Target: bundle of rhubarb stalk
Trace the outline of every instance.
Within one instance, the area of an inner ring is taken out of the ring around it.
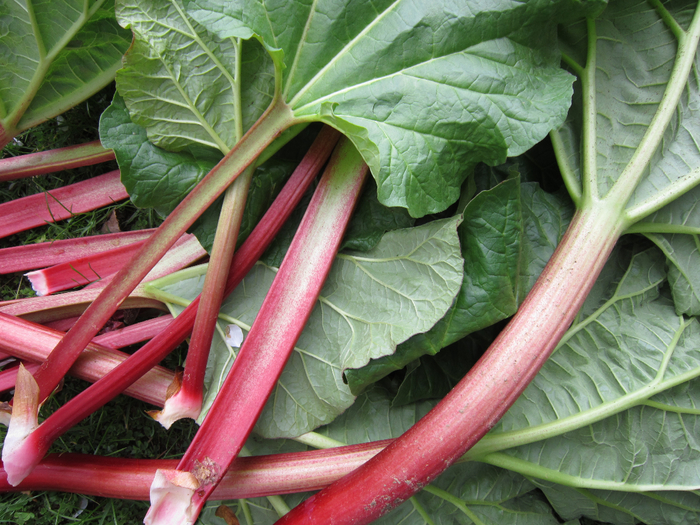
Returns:
[[[671,524],[700,522],[700,382],[700,205],[699,4],[684,0],[646,0],[410,1],[115,0],[31,2],[8,3],[0,13],[0,75],[0,185],[70,179],[75,169],[93,165],[98,176],[0,203],[0,238],[25,240],[0,250],[0,272],[30,281],[36,297],[6,296],[0,305],[4,437],[0,478],[8,520],[30,520],[27,491],[52,491],[150,502],[138,518],[108,515],[104,499],[83,502],[68,520],[140,521],[150,524],[554,524],[558,523]],[[98,140],[19,156],[18,147],[46,129],[67,129],[68,110],[105,89],[115,92],[107,108],[92,117]],[[126,200],[159,220],[147,230],[113,226],[111,232],[56,240],[53,233],[91,213]],[[82,432],[100,426],[109,402],[134,397],[108,455],[78,453]],[[169,444],[149,458],[135,457],[134,434]],[[22,233],[36,228],[43,243],[28,243]]]

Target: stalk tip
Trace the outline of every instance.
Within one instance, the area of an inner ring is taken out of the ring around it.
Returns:
[[[196,477],[189,472],[176,470],[164,470],[158,469],[150,488],[150,496],[151,506],[144,520],[145,525],[193,525],[197,519],[198,511],[192,507],[192,498],[200,484]]]
[[[45,451],[40,450],[38,446],[33,446],[32,440],[28,439],[34,430],[38,428],[39,388],[31,373],[20,363],[17,375],[12,415],[9,421],[9,428],[3,444],[2,455],[3,466],[6,473],[8,482],[13,486],[18,485],[34,468],[42,458]]]

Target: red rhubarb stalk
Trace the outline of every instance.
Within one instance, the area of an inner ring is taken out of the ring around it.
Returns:
[[[109,283],[57,346],[35,376],[42,401],[54,390],[80,353],[129,294],[142,280],[156,263],[195,220],[258,155],[285,129],[293,123],[293,115],[284,103],[273,103],[264,116],[222,160],[188,195],[144,244],[127,265]]]
[[[96,337],[86,348],[69,371],[70,375],[94,383],[127,359],[129,355],[101,343],[114,344],[117,338],[119,346],[131,344],[152,336],[154,332],[159,333],[174,321],[168,315],[149,322],[145,328],[138,325]],[[0,331],[3,335],[0,339],[0,350],[23,360],[39,363],[44,361],[63,335],[59,332],[16,317],[0,313]],[[168,389],[172,383],[174,376],[172,371],[160,366],[154,366],[123,392],[126,394],[157,406],[162,406]]]
[[[346,227],[360,193],[368,168],[351,142],[344,138],[336,148],[282,264],[230,371],[204,421],[176,470],[159,470],[151,487],[151,506],[145,520],[146,524],[193,524],[203,506],[242,447],[253,427],[311,313],[336,254]]]
[[[120,172],[116,170],[109,173],[64,187],[14,200],[0,205],[0,238],[43,225],[72,217],[77,214],[97,209],[128,198],[128,194],[120,181]]]
[[[225,285],[233,257],[242,219],[247,194],[255,168],[249,167],[232,185],[225,194],[205,279],[189,346],[184,371],[173,395],[167,399],[163,411],[155,411],[148,413],[167,429],[177,420],[185,418],[197,419],[201,411],[206,366],[222,301],[224,297]]]
[[[189,335],[193,326],[199,302],[198,297],[175,319],[171,325],[120,365],[61,407],[28,436],[21,447],[15,447],[20,459],[15,461],[16,470],[3,458],[8,477],[14,484],[22,480],[41,459],[54,440],[74,425],[108,402],[152,368]],[[262,254],[298,203],[316,174],[320,171],[339,135],[336,131],[329,129],[318,137],[302,161],[262,219],[234,256],[225,292],[226,296],[236,287]]]
[[[302,524],[366,524],[387,513],[428,484],[461,456],[491,429],[527,386],[549,356],[575,317],[623,229],[617,210],[606,213],[600,209],[577,213],[554,255],[516,315],[479,361],[462,380],[434,409],[407,432],[369,462],[304,502],[278,521],[279,525]]]
[[[33,271],[25,274],[38,296],[43,296],[91,283],[99,287],[104,287],[115,275],[118,271],[128,263],[136,252],[142,247],[145,240],[138,243],[131,244],[92,254],[42,269]],[[195,236],[191,234],[185,234],[171,247],[165,255],[146,276],[143,281],[153,280],[188,266],[206,255],[206,251],[202,248]]]
[[[108,250],[140,242],[148,238],[155,230],[138,230],[136,231],[115,233],[63,240],[59,240],[35,244],[18,246],[0,249],[0,274],[5,274],[42,268],[82,258]]]
[[[211,497],[217,500],[239,499],[317,490],[322,488],[363,464],[386,445],[386,440],[371,443],[304,452],[239,458],[233,464]],[[139,460],[68,453],[48,455],[24,481],[15,487],[7,483],[4,471],[0,469],[0,492],[51,490],[121,499],[148,500],[150,485],[158,469],[175,469],[178,460]]]
[[[0,182],[61,171],[67,169],[88,166],[116,159],[113,150],[104,148],[99,140],[88,143],[41,152],[7,158],[0,160]]]

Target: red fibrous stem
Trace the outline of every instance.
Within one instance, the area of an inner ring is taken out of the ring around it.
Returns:
[[[5,237],[29,229],[72,217],[77,214],[97,209],[129,197],[124,187],[120,181],[120,174],[118,170],[91,179],[53,190],[14,200],[0,205],[0,215],[3,219],[0,223],[0,237]]]
[[[129,355],[115,349],[114,341],[118,338],[120,347],[141,341],[165,329],[173,320],[168,315],[147,323],[146,327],[135,325],[120,332],[118,336],[108,333],[93,340],[78,358],[69,372],[72,376],[94,383],[127,359]],[[16,317],[0,313],[0,350],[23,360],[39,363],[43,362],[64,334]],[[166,392],[174,377],[174,372],[160,366],[155,366],[124,391],[128,395],[160,407],[164,403]],[[105,342],[110,343],[112,347],[99,344]]]
[[[143,243],[143,242],[123,246],[51,266],[47,268],[30,272],[25,275],[29,280],[37,295],[42,296],[84,285],[103,279],[116,273],[120,268],[126,264]]]
[[[89,143],[36,153],[7,158],[0,160],[0,181],[6,181],[60,171],[67,169],[93,165],[115,159],[114,151],[104,148],[98,140]]]
[[[156,263],[195,220],[256,157],[285,129],[293,123],[292,113],[286,105],[279,103],[271,106],[263,117],[205,178],[197,185],[145,243],[132,259],[101,292],[99,296],[87,309],[78,321],[59,343],[34,377],[39,387],[42,402],[52,392],[80,353],[129,294],[142,280]]]
[[[0,274],[4,274],[43,268],[96,254],[108,250],[141,242],[149,237],[155,230],[137,230],[139,231],[124,232],[40,243],[0,249]]]
[[[316,490],[321,489],[361,465],[385,447],[388,441],[380,441],[371,443],[304,452],[252,457],[241,457],[236,460],[213,493],[212,498],[218,500],[259,497]],[[157,469],[175,469],[178,460],[142,460],[74,454],[48,455],[24,481],[15,487],[7,483],[5,473],[0,469],[0,492],[44,490],[52,490],[121,499],[148,500],[151,483]]]
[[[120,393],[159,362],[191,333],[199,301],[197,297],[165,330],[136,352],[126,361],[59,409],[30,435],[24,451],[31,456],[29,463],[37,464],[57,437]],[[262,219],[234,256],[224,294],[230,294],[262,254],[298,203],[313,179],[322,167],[339,136],[338,132],[329,128],[325,128]]]
[[[362,158],[350,141],[345,139],[339,143],[317,188],[282,264],[230,371],[204,421],[176,470],[159,470],[151,489],[151,507],[144,522],[150,524],[194,524],[201,509],[242,447],[253,427],[312,311],[335,256],[365,179],[368,169]]]
[[[583,209],[577,213],[554,255],[516,315],[479,361],[456,387],[429,413],[400,438],[363,466],[302,503],[278,521],[278,525],[305,524],[367,524],[390,511],[433,480],[460,457],[490,430],[523,391],[549,356],[575,317],[622,231],[621,221],[617,209]]]
[[[144,241],[112,249],[31,272],[26,275],[37,295],[42,296],[92,283],[95,287],[104,287],[115,275],[118,271],[128,263],[136,252],[142,247]],[[145,277],[144,281],[153,280],[188,266],[206,255],[206,251],[202,248],[194,235],[190,234],[185,234],[171,247],[165,255]]]
[[[170,428],[173,422],[183,418],[197,419],[201,411],[203,396],[203,386],[207,362],[221,303],[224,297],[225,286],[237,241],[248,191],[254,168],[250,166],[232,185],[225,193],[214,242],[197,312],[181,382],[176,392],[166,401],[164,410],[149,413],[166,428]]]

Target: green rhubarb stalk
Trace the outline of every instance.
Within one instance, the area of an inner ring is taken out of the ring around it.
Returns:
[[[166,402],[163,410],[148,413],[167,428],[174,422],[183,418],[197,419],[201,411],[203,396],[203,388],[206,366],[219,312],[224,295],[225,286],[238,237],[248,191],[255,167],[251,166],[226,190],[217,226],[209,264],[194,325],[190,344],[183,374],[176,376],[177,384],[174,389],[174,393]],[[240,141],[243,135],[241,93],[241,67],[242,43],[240,38],[235,40],[235,71],[233,80],[234,105],[236,128],[236,140]]]
[[[290,247],[251,329],[225,381],[199,430],[176,470],[159,470],[151,487],[151,507],[144,522],[150,524],[193,524],[205,503],[241,449],[253,427],[311,313],[336,254],[368,170],[362,158],[350,141],[345,139],[338,145],[320,182]]]
[[[163,410],[148,412],[151,416],[168,429],[175,421],[185,418],[197,419],[201,411],[203,396],[203,387],[207,361],[221,304],[224,297],[225,287],[241,224],[246,198],[254,168],[249,168],[233,184],[227,191],[224,198],[211,255],[192,334],[183,374],[176,377],[177,384],[174,389],[173,395],[167,399]]]

